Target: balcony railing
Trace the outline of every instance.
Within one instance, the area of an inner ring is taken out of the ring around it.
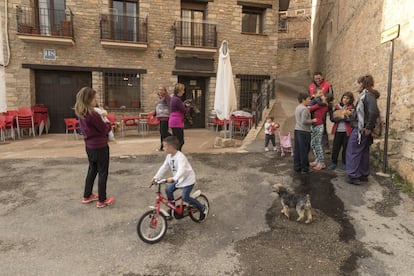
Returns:
[[[191,47],[212,48],[217,48],[217,28],[216,24],[202,23],[186,21],[176,21],[174,25],[175,33],[175,46],[187,46]]]
[[[101,14],[100,24],[101,38],[102,40],[106,40],[122,42],[128,42],[147,43],[148,23],[148,17],[142,17],[128,16],[112,14]]]
[[[73,37],[73,28],[72,19],[73,15],[69,9],[64,10],[52,9],[40,8],[34,9],[27,7],[16,7],[17,30],[18,34],[27,34],[40,36]]]

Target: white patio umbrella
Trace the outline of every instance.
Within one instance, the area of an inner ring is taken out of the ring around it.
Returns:
[[[226,121],[230,120],[231,115],[233,111],[237,110],[237,102],[232,69],[230,58],[228,43],[225,39],[221,44],[219,55],[218,69],[217,69],[215,94],[214,109],[219,120],[224,120],[224,126],[226,126]]]

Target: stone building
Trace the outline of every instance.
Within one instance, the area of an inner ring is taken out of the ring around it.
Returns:
[[[381,32],[399,24],[400,28],[399,38],[395,39],[395,48],[393,64],[392,89],[390,100],[389,160],[390,167],[398,172],[410,182],[414,184],[414,123],[414,99],[413,95],[414,87],[413,77],[414,73],[414,20],[412,16],[414,2],[410,0],[357,0],[353,1],[339,0],[313,0],[311,43],[310,56],[311,70],[324,72],[326,79],[333,83],[336,99],[345,91],[353,91],[355,81],[360,75],[372,74],[375,80],[375,88],[380,91],[379,105],[384,118],[386,111],[388,73],[391,42],[381,43]]]
[[[277,73],[278,75],[289,75],[293,73],[309,69],[309,43],[311,20],[311,4],[312,0],[291,0],[288,9],[279,11],[278,46]]]
[[[277,57],[279,1],[265,0],[195,0],[101,0],[97,1],[83,0],[13,0],[0,3],[3,30],[6,25],[7,30],[0,39],[4,53],[10,52],[10,58],[5,54],[4,80],[7,109],[15,109],[20,106],[29,106],[42,103],[48,107],[51,121],[51,132],[64,132],[63,118],[74,116],[72,108],[74,104],[76,92],[83,86],[91,86],[98,92],[99,102],[118,115],[153,111],[159,86],[166,86],[171,93],[176,82],[183,82],[186,86],[185,97],[193,100],[202,112],[194,121],[194,127],[205,127],[213,104],[215,89],[215,78],[220,42],[228,40],[239,101],[239,109],[251,109],[255,97],[275,78],[277,70]],[[7,16],[2,12],[7,10]]]

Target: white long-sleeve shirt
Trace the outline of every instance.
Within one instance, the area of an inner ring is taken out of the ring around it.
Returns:
[[[174,182],[177,182],[176,187],[179,188],[195,184],[195,175],[194,171],[191,166],[186,157],[181,151],[177,151],[174,155],[168,154],[164,162],[154,177],[156,179],[161,179],[170,168],[171,172],[172,170]]]

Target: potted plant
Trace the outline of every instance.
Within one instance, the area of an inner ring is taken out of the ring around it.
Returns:
[[[111,98],[109,99],[108,100],[108,104],[109,108],[116,108],[118,104],[117,105],[117,100],[112,98]]]
[[[34,27],[31,29],[31,33],[34,34],[40,34],[40,30],[39,27]]]
[[[30,33],[28,34],[32,33],[32,28],[31,26],[27,24],[23,24],[22,26],[21,24],[21,31],[19,32],[24,33]]]
[[[65,36],[72,36],[71,27],[71,21],[63,21],[61,22],[62,30],[62,35]]]
[[[134,108],[140,108],[140,101],[136,99],[132,99],[134,100],[131,100],[131,107]]]
[[[59,25],[55,25],[52,31],[52,35],[55,36],[60,36],[60,27]]]

